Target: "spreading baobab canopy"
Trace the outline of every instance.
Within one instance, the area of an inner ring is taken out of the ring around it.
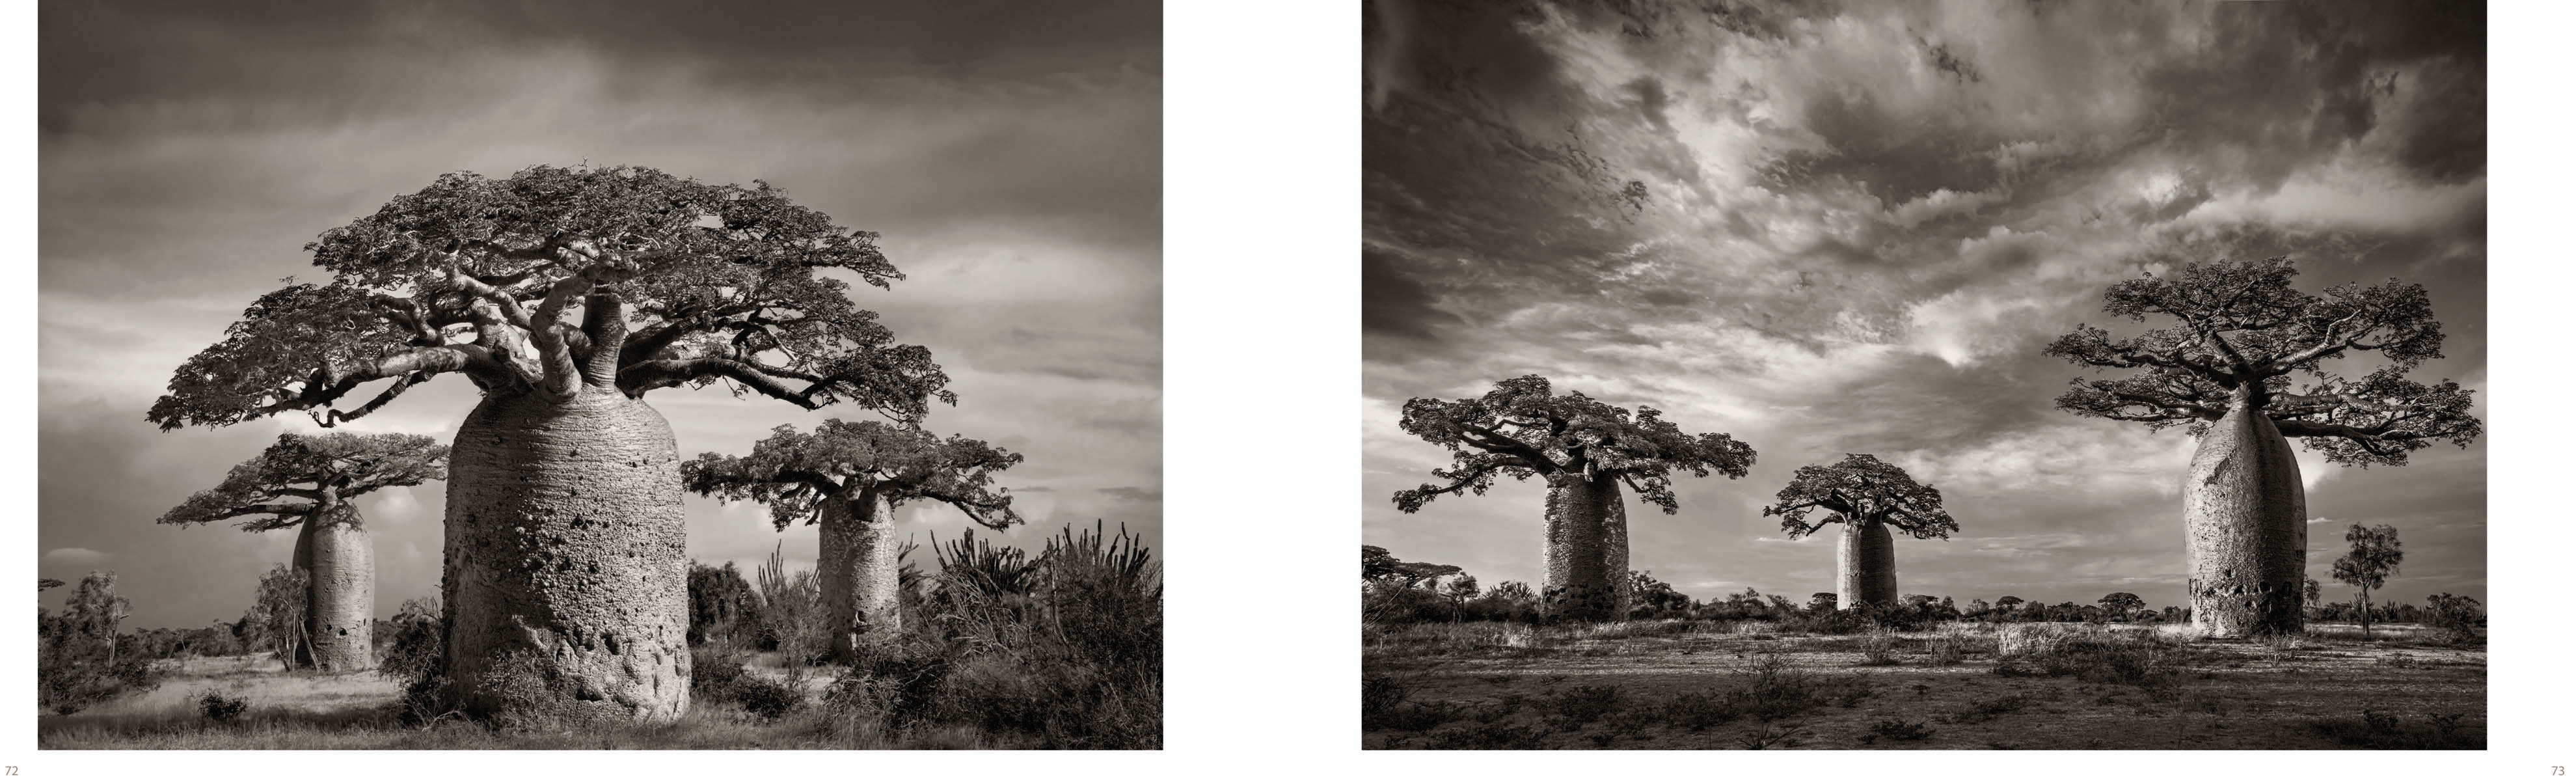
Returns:
[[[2180,423],[2200,439],[2185,488],[2190,597],[2195,625],[2222,635],[2272,633],[2299,629],[2308,516],[2301,476],[2286,437],[2297,437],[2334,464],[2403,466],[2411,452],[2443,441],[2465,447],[2482,433],[2482,423],[2470,414],[2471,394],[2450,379],[2427,385],[2404,375],[2440,353],[2444,336],[2422,285],[2391,280],[2377,285],[2338,284],[2312,295],[2290,286],[2297,271],[2284,257],[2254,262],[2213,262],[2116,283],[2105,294],[2105,312],[2134,321],[2168,317],[2174,323],[2123,339],[2087,324],[2049,345],[2048,354],[2090,367],[2137,370],[2124,378],[2078,379],[2056,404],[2078,415],[2142,422],[2157,430]],[[2334,371],[2341,359],[2376,355],[2383,364],[2356,377]]]
[[[482,390],[482,401],[458,428],[448,489],[444,578],[446,700],[472,715],[509,713],[570,720],[673,721],[687,709],[686,568],[679,460],[668,423],[641,398],[657,388],[716,384],[809,409],[845,402],[906,422],[919,420],[933,400],[955,401],[926,348],[898,343],[872,312],[856,307],[840,274],[881,288],[902,277],[866,232],[845,228],[767,184],[711,185],[642,167],[536,167],[503,179],[452,173],[306,245],[329,282],[288,284],[256,301],[219,341],[182,365],[147,417],[167,429],[192,424],[221,426],[299,410],[324,427],[365,416],[422,382],[460,374]],[[549,683],[547,696],[532,699],[490,688],[523,670]]]
[[[1449,450],[1453,464],[1432,474],[1446,485],[1428,483],[1395,493],[1394,502],[1404,512],[1414,512],[1442,494],[1484,493],[1497,475],[1524,481],[1534,475],[1548,482],[1546,599],[1562,614],[1598,618],[1624,615],[1630,598],[1627,535],[1622,485],[1670,515],[1680,507],[1670,481],[1676,469],[1700,478],[1715,473],[1741,479],[1753,463],[1754,449],[1724,433],[1688,434],[1651,406],[1633,412],[1572,392],[1556,396],[1545,378],[1533,375],[1496,382],[1494,389],[1479,397],[1454,400],[1415,397],[1405,404],[1401,427],[1406,431]]]

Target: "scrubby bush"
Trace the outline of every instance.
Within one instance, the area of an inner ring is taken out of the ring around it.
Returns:
[[[230,722],[236,719],[246,710],[248,703],[245,698],[227,697],[219,692],[209,689],[200,693],[197,699],[198,708],[201,714],[209,720],[217,722]]]

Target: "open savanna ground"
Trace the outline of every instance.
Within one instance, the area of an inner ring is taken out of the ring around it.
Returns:
[[[968,725],[892,730],[876,718],[835,714],[820,702],[838,670],[820,667],[794,677],[772,653],[753,656],[744,673],[776,683],[801,682],[804,699],[776,717],[760,715],[742,703],[699,696],[685,717],[668,725],[558,729],[505,729],[450,718],[426,725],[406,725],[401,715],[402,680],[375,672],[335,674],[288,670],[268,656],[201,658],[160,662],[168,671],[161,684],[66,716],[44,711],[37,717],[40,749],[845,749],[1024,748],[1025,736],[990,732]],[[247,705],[229,720],[209,717],[200,702],[210,692]]]
[[[2450,645],[2426,627],[2379,626],[2364,640],[2358,627],[2319,624],[2304,634],[2253,641],[2194,637],[2188,626],[1950,623],[1919,631],[1875,631],[1837,635],[1788,631],[1771,621],[1669,620],[1558,626],[1495,622],[1364,626],[1363,739],[1364,748],[1505,749],[1624,748],[2242,749],[2485,748],[2486,656],[2483,644]]]

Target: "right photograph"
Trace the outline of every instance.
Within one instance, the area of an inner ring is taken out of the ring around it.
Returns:
[[[2485,749],[2487,745],[2487,224],[2485,6],[2436,2],[2053,4],[2008,3],[1458,2],[1364,2],[1361,737],[1364,749]]]

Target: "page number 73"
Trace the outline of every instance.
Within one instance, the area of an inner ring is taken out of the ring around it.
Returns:
[[[2565,776],[2565,766],[2551,766],[2551,776]],[[14,768],[11,768],[11,774],[14,775]]]

